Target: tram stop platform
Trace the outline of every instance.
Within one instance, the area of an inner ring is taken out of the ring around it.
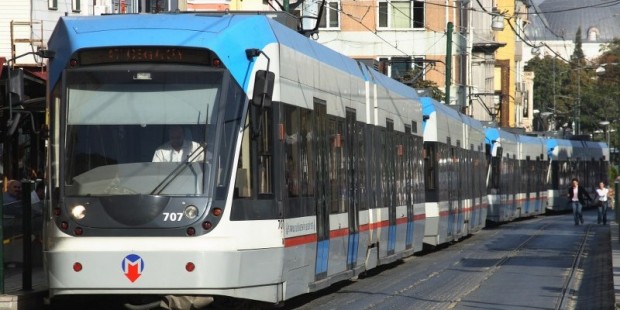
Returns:
[[[611,245],[612,267],[615,298],[615,309],[620,309],[620,230],[619,232],[620,227],[617,221],[611,221],[610,224],[611,235],[610,239]]]
[[[30,277],[25,277],[24,269],[21,263],[5,263],[4,274],[4,294],[0,294],[0,310],[25,310],[48,309],[44,302],[47,296],[46,277],[42,265],[37,263],[33,263],[32,271]],[[610,230],[611,258],[615,299],[615,304],[614,308],[620,310],[620,226],[617,221],[612,220],[610,223]],[[615,219],[614,209],[609,211],[608,218]],[[33,255],[36,261],[36,255],[34,252]],[[573,229],[572,224],[569,229]]]
[[[21,239],[13,239],[8,242],[5,240],[3,249],[4,253],[4,294],[0,294],[0,310],[26,310],[45,309],[44,301],[47,296],[47,290],[46,279],[42,264],[41,241],[33,241],[32,254],[32,266],[25,266],[22,262],[22,253],[23,251]]]

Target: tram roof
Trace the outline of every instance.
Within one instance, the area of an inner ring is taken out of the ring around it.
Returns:
[[[56,52],[55,58],[50,61],[50,85],[54,85],[74,52],[81,49],[132,46],[169,46],[195,48],[208,48],[217,54],[220,59],[238,81],[245,87],[249,81],[248,75],[254,63],[248,61],[244,50],[251,48],[263,49],[270,44],[282,44],[340,70],[367,80],[360,70],[356,61],[311,40],[284,25],[265,15],[243,15],[227,14],[219,15],[195,13],[197,14],[132,14],[93,16],[69,16],[60,18],[50,38],[49,49]]]
[[[419,99],[422,106],[422,111],[425,116],[429,116],[434,112],[440,113],[446,117],[453,119],[459,122],[463,121],[462,120],[462,115],[457,111],[445,105],[440,103],[434,99],[430,97],[420,97]]]

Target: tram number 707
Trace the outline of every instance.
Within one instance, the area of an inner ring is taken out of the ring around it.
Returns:
[[[183,217],[183,213],[181,212],[165,212],[163,213],[164,217],[164,221],[181,221]]]

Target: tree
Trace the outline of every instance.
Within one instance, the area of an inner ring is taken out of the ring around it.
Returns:
[[[601,55],[595,60],[599,68],[604,68],[604,70],[599,69],[597,77],[597,86],[596,93],[600,95],[600,99],[604,105],[602,110],[603,120],[610,121],[614,128],[611,139],[612,143],[617,149],[620,144],[620,127],[617,126],[620,124],[620,90],[617,85],[620,85],[620,38],[616,38],[611,42],[603,46]]]
[[[579,27],[576,33],[574,42],[575,46],[573,53],[571,56],[571,64],[573,68],[585,65],[585,55],[582,48],[581,27]]]
[[[574,122],[580,124],[580,133],[585,134],[598,132],[602,129],[600,121],[609,121],[613,124],[620,124],[620,89],[616,86],[620,84],[620,39],[616,39],[608,44],[602,49],[602,53],[593,64],[587,62],[581,48],[581,33],[578,29],[575,41],[575,51],[568,62],[549,56],[531,59],[526,66],[525,70],[534,72],[534,108],[542,112],[550,112],[554,114],[555,120],[555,130],[559,130],[565,124],[570,126]],[[598,76],[595,69],[605,63],[605,71],[603,75]],[[597,135],[595,139],[603,140],[605,135]],[[616,132],[616,137],[620,138]]]
[[[558,130],[560,126],[566,123],[570,124],[570,109],[574,102],[573,98],[570,94],[569,86],[571,82],[569,74],[571,68],[568,63],[560,59],[546,55],[544,58],[534,58],[529,61],[525,67],[525,70],[534,72],[533,100],[534,98],[533,107],[541,112],[551,112],[555,118],[552,123],[556,125],[553,129]]]
[[[577,127],[576,131],[581,134],[586,133],[591,133],[599,129],[599,123],[603,113],[600,96],[596,91],[596,81],[594,71],[591,66],[588,66],[582,47],[582,36],[581,27],[579,27],[576,33],[574,42],[575,48],[573,53],[570,58],[570,64],[571,68],[570,77],[572,82],[568,85],[571,96],[576,99],[575,104],[572,108],[572,117],[573,121]]]

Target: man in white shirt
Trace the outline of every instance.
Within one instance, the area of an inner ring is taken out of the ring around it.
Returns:
[[[152,162],[184,162],[186,161],[199,162],[204,160],[204,156],[205,150],[201,147],[199,143],[188,140],[186,141],[183,127],[179,125],[175,125],[168,128],[169,136],[169,142],[162,145],[155,151]]]

